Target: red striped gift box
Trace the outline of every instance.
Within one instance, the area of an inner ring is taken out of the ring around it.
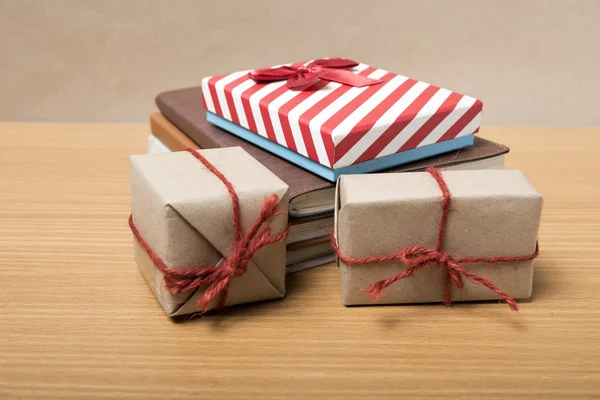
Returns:
[[[348,69],[351,73],[382,81],[377,84],[359,87],[322,79],[300,89],[288,87],[285,79],[270,82],[254,81],[249,71],[244,71],[204,78],[202,82],[204,106],[208,111],[311,159],[327,167],[336,169],[416,148],[476,133],[480,127],[482,102],[478,99],[367,65],[358,63],[355,67]],[[292,67],[310,66],[312,63],[296,63]]]

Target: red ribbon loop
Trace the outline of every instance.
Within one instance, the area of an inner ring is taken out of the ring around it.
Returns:
[[[356,61],[340,58],[332,58],[330,59],[319,59],[312,62],[307,65],[298,67],[292,66],[285,66],[270,68],[257,69],[252,71],[248,74],[250,78],[260,83],[287,80],[287,86],[292,89],[301,89],[306,88],[316,83],[320,80],[335,82],[355,87],[360,87],[369,86],[381,83],[382,81],[369,78],[365,76],[356,74],[346,69],[359,65]]]
[[[534,253],[526,256],[506,257],[467,257],[455,259],[449,254],[441,251],[446,221],[452,199],[448,188],[439,170],[432,168],[426,169],[437,182],[442,192],[442,214],[440,220],[436,249],[431,249],[420,246],[406,248],[398,253],[387,256],[354,258],[343,256],[332,231],[331,238],[333,248],[339,259],[347,264],[370,264],[391,261],[401,261],[406,269],[401,273],[379,281],[360,290],[369,294],[370,301],[375,301],[381,297],[385,289],[397,281],[416,274],[420,269],[435,267],[443,268],[446,272],[446,280],[443,304],[449,307],[452,303],[452,282],[461,290],[464,286],[463,277],[486,287],[500,296],[514,312],[519,310],[516,301],[492,282],[482,277],[467,271],[462,267],[461,263],[478,262],[492,263],[534,260],[539,255],[539,248],[537,242]]]
[[[234,249],[220,266],[198,266],[192,269],[175,269],[167,267],[163,260],[156,254],[142,236],[133,222],[133,216],[129,216],[129,225],[137,241],[150,257],[156,267],[163,272],[165,287],[173,294],[193,291],[201,287],[207,287],[198,303],[198,308],[204,312],[208,310],[210,302],[219,295],[217,309],[223,309],[231,280],[243,276],[247,271],[247,265],[258,251],[265,246],[284,240],[289,232],[289,227],[281,234],[273,236],[268,221],[279,213],[280,199],[274,194],[264,199],[262,209],[250,228],[246,233],[242,232],[239,201],[236,191],[224,175],[218,170],[204,157],[192,149],[186,150],[197,159],[224,183],[232,200],[234,232]]]

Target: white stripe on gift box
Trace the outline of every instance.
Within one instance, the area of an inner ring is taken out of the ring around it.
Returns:
[[[419,147],[435,143],[475,104],[476,99],[468,96],[463,96],[456,105],[455,109],[444,118],[444,120],[429,133],[417,147]]]
[[[278,97],[270,102],[267,106],[268,111],[270,116],[271,122],[276,139],[278,143],[284,146],[289,147],[285,138],[285,136],[281,125],[281,121],[279,117],[279,111],[282,106],[302,92],[298,90],[288,90]],[[305,66],[309,64],[315,60],[311,60],[303,64]]]
[[[430,85],[419,81],[413,86],[393,105],[389,108],[368,132],[342,157],[335,163],[335,167],[350,165],[364,153],[396,120]]]
[[[215,108],[213,102],[213,101],[208,84],[209,79],[213,78],[211,77],[207,77],[203,79],[202,80],[202,85],[201,83],[202,89],[203,97],[208,110],[214,113],[215,112]]]
[[[226,85],[243,76],[248,74],[249,70],[234,73],[226,76],[222,78],[215,83],[215,89],[222,112],[222,117],[228,120],[232,121],[231,115],[231,111],[227,103],[224,89]]]
[[[340,87],[341,85],[337,83],[329,83],[316,92],[312,94],[303,101],[290,110],[287,116],[292,136],[298,152],[304,156],[308,156],[306,145],[304,138],[301,132],[299,120],[302,115],[309,110],[316,104],[333,91]]]
[[[234,103],[235,109],[238,116],[239,122],[240,125],[247,129],[249,128],[249,125],[247,119],[242,102],[242,93],[257,83],[254,80],[250,79],[232,89],[232,96]]]
[[[278,81],[269,84],[265,86],[252,95],[249,100],[251,111],[255,121],[257,129],[257,133],[264,137],[267,137],[267,133],[261,113],[259,104],[261,100],[272,92],[276,90],[282,86],[286,84],[286,81]]]
[[[243,107],[242,98],[242,93],[257,84],[255,81],[248,77],[248,79],[240,83],[236,86],[230,89],[234,107],[239,120],[239,125],[249,129],[247,117]],[[246,70],[227,75],[225,76],[215,83],[215,90],[219,99],[219,103],[221,106],[223,117],[229,120],[232,120],[231,115],[233,110],[230,109],[226,101],[225,92],[225,86],[251,71],[252,70]],[[287,66],[292,64],[283,64]]]
[[[379,153],[377,157],[382,157],[387,155],[396,153],[404,143],[412,137],[418,129],[422,127],[436,112],[444,102],[453,92],[446,89],[440,88],[421,109],[410,123]]]
[[[404,82],[409,78],[398,75],[382,85],[380,85],[379,90],[363,103],[355,110],[350,113],[339,125],[332,130],[332,139],[335,144],[338,144],[356,125],[382,102],[386,98],[391,94]]]
[[[288,114],[288,119],[292,133],[298,152],[304,156],[308,156],[305,143],[300,128],[299,120],[302,115],[329,94],[341,86],[339,83],[330,83],[325,86],[314,93],[291,110]]]
[[[278,142],[284,146],[289,147],[286,141],[283,131],[279,115],[279,111],[281,107],[302,92],[298,90],[288,90],[271,102],[268,106],[268,110],[275,135]]]
[[[333,160],[329,161],[328,155],[327,155],[322,136],[321,128],[324,123],[336,113],[342,109],[346,105],[363,92],[369,88],[369,86],[360,88],[353,87],[334,101],[313,118],[309,123],[309,127],[311,134],[320,163],[327,166],[331,166]],[[387,74],[389,72],[379,69],[378,69],[367,76],[370,78],[375,79],[379,79]]]
[[[261,100],[269,94],[277,89],[287,82],[285,81],[277,81],[268,84],[264,87],[252,95],[249,99],[250,108],[257,128],[257,133],[264,137],[268,137],[260,109],[259,105]],[[288,66],[293,64],[283,64],[281,65],[277,65],[271,68],[276,68],[282,66]],[[278,142],[285,146],[285,137],[281,135],[282,142]],[[247,125],[247,118],[244,114],[244,118]],[[241,108],[243,113],[243,105]],[[305,66],[308,62],[304,64]],[[279,140],[279,137],[276,138]],[[241,98],[241,92],[240,95]]]
[[[480,126],[482,113],[480,112],[466,125],[456,137],[460,137],[470,135],[468,134],[473,134],[476,129]]]
[[[328,84],[311,95],[306,99],[291,110],[288,114],[288,120],[296,146],[298,152],[304,156],[308,156],[305,143],[300,128],[299,120],[301,116],[329,94],[341,86],[341,84],[332,82]],[[368,68],[368,65],[360,64],[358,66],[352,69],[352,71],[358,74]]]

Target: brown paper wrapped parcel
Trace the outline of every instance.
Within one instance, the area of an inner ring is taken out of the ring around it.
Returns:
[[[233,250],[234,230],[232,219],[232,200],[224,184],[190,153],[186,152],[131,156],[131,193],[133,222],[145,240],[169,268],[183,269],[201,265],[220,265]],[[244,233],[248,230],[261,210],[265,197],[275,194],[280,198],[280,213],[269,221],[273,234],[280,234],[287,228],[288,186],[282,181],[239,147],[198,151],[231,182],[239,198],[241,215],[241,223]],[[226,299],[225,306],[285,297],[286,251],[285,240],[261,248],[251,260],[244,275],[231,281]],[[162,307],[169,316],[177,316],[199,311],[197,303],[204,292],[202,288],[190,293],[172,294],[164,285],[162,272],[157,269],[143,248],[134,239],[134,255],[141,272]],[[210,308],[215,308],[216,298],[211,304]]]
[[[428,172],[410,173],[357,175],[345,175],[338,179],[335,216],[335,233],[341,254],[347,257],[369,257],[394,254],[410,246],[422,246],[435,249],[440,223],[442,193],[437,183]],[[535,252],[543,200],[520,171],[496,170],[492,171],[450,171],[441,173],[453,197],[446,223],[442,251],[456,258],[467,257],[510,257],[530,255]],[[439,268],[420,269],[415,275],[397,281],[387,288],[382,296],[374,302],[360,289],[404,271],[404,265],[399,260],[374,264],[346,264],[339,259],[342,298],[344,305],[440,302],[444,297],[446,274]],[[514,262],[461,264],[465,270],[490,280],[514,299],[523,299],[531,296],[534,260]],[[452,301],[462,301],[499,299],[498,295],[487,288],[464,278],[464,289],[452,285]]]

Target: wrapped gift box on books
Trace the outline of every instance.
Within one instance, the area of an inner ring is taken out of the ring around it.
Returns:
[[[204,78],[202,82],[203,99],[209,121],[233,134],[268,150],[332,182],[340,175],[373,172],[472,145],[475,133],[479,130],[482,108],[481,100],[346,59],[333,58]]]

